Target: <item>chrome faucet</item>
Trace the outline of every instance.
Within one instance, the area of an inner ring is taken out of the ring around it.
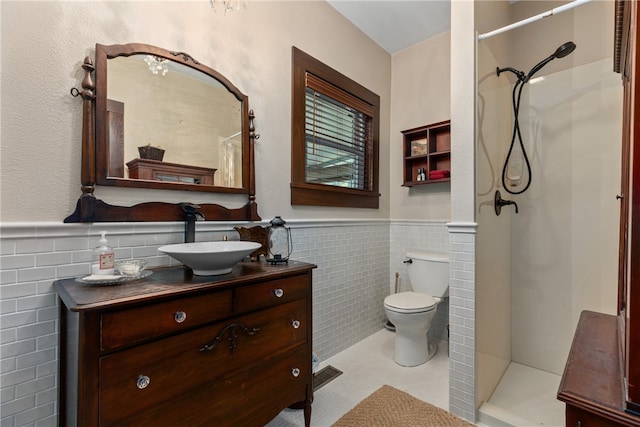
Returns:
[[[180,203],[181,208],[185,213],[185,221],[184,242],[186,243],[195,242],[195,222],[200,220],[204,220],[205,218],[204,214],[198,210],[201,206],[190,203]]]

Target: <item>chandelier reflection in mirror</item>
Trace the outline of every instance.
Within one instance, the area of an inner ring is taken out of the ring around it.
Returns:
[[[209,0],[211,8],[215,11],[221,8],[223,8],[225,15],[227,11],[239,10],[241,7],[246,9],[247,7],[248,0]]]
[[[148,65],[150,71],[155,75],[162,74],[160,75],[165,76],[168,72],[168,65],[169,61],[168,59],[162,58],[152,55],[146,55],[145,61]]]

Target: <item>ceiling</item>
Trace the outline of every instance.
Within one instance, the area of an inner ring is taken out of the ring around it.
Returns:
[[[450,29],[450,0],[327,0],[332,6],[388,52],[392,54]]]

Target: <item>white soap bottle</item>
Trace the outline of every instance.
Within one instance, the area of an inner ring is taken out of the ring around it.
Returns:
[[[92,275],[114,275],[114,270],[115,258],[113,249],[108,244],[106,237],[106,231],[101,231],[101,238],[98,245],[93,249],[92,260]]]

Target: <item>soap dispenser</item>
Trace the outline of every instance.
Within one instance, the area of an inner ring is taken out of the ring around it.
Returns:
[[[92,256],[92,275],[114,275],[114,270],[115,258],[113,249],[108,244],[106,237],[106,231],[101,231],[101,237],[97,246],[94,248]]]

